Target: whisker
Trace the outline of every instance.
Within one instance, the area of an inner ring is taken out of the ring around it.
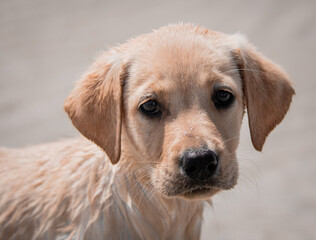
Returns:
[[[111,189],[116,190],[126,184],[131,178],[137,174],[137,175],[141,175],[145,172],[147,172],[150,168],[149,166],[145,166],[145,167],[135,170],[137,171],[131,172],[127,172],[125,175],[125,176],[124,180],[120,182],[121,183],[115,185],[115,186]],[[131,189],[137,184],[137,180],[136,183],[131,186],[130,189]]]
[[[251,69],[241,68],[243,69],[239,68],[235,68],[237,69],[233,69],[227,70],[221,73],[226,73],[240,71],[247,71],[252,72],[261,73],[263,72],[257,69]]]
[[[237,135],[231,138],[224,140],[223,143],[225,143],[236,139],[240,137],[240,134]]]

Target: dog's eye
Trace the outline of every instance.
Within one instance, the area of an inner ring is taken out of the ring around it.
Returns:
[[[231,93],[227,91],[223,90],[220,90],[216,92],[213,98],[214,103],[217,108],[224,108],[229,107],[232,103],[234,99],[234,95]]]
[[[154,100],[150,100],[140,105],[140,110],[141,108],[142,112],[148,115],[156,115],[160,113],[160,110],[158,102]]]

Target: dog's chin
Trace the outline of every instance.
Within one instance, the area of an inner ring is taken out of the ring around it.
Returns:
[[[179,194],[178,197],[184,198],[190,200],[204,200],[208,199],[220,191],[220,190],[221,189],[212,187],[213,188],[207,187],[200,187],[196,188],[190,189]]]
[[[168,194],[164,194],[166,198],[183,198],[187,200],[206,200],[210,198],[221,190],[220,188],[212,187],[206,187],[203,186],[199,187],[194,187],[187,189],[179,191],[168,191]]]

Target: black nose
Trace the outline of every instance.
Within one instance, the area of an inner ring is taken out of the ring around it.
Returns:
[[[218,158],[216,154],[212,151],[210,150],[200,150],[202,149],[197,150],[189,149],[184,153],[180,159],[180,166],[185,174],[189,177],[194,180],[206,180],[212,177],[215,173],[217,169],[218,165]]]

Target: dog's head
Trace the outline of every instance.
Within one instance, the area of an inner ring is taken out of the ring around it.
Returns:
[[[151,186],[166,197],[207,198],[222,189],[230,189],[236,184],[238,176],[238,167],[235,154],[239,139],[239,133],[245,109],[247,110],[252,141],[255,148],[260,151],[268,134],[281,122],[289,107],[294,91],[285,73],[276,65],[261,55],[241,36],[229,36],[190,25],[172,25],[160,29],[152,33],[133,39],[127,43],[100,56],[78,84],[66,101],[65,108],[76,128],[85,136],[104,149],[113,164],[117,163],[122,155],[121,161],[133,161],[146,169]]]

